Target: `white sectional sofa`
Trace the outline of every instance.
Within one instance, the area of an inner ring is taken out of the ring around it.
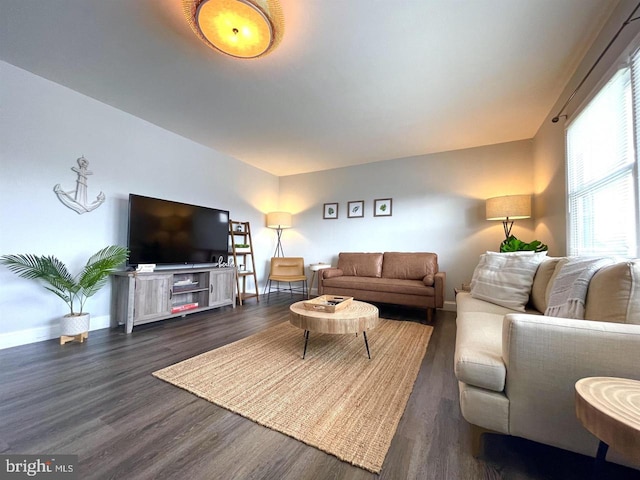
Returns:
[[[591,277],[588,287],[583,320],[544,316],[555,279],[568,259],[546,258],[537,266],[525,307],[520,312],[476,297],[483,297],[482,288],[474,298],[474,283],[470,292],[457,293],[457,333],[455,355],[455,373],[459,382],[460,406],[464,418],[474,426],[477,437],[486,431],[517,436],[595,457],[599,441],[578,422],[575,412],[575,382],[580,378],[592,376],[613,376],[640,380],[640,260],[619,262],[601,268]],[[640,459],[623,458],[610,449],[608,460],[640,468]]]

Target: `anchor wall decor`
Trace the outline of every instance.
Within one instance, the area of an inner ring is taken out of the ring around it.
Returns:
[[[78,167],[72,167],[71,170],[77,173],[76,187],[75,191],[64,191],[60,184],[54,185],[54,191],[59,199],[64,205],[80,214],[92,211],[100,206],[104,202],[106,197],[103,192],[99,193],[96,200],[87,205],[87,176],[94,173],[88,170],[89,161],[83,156],[77,159]]]

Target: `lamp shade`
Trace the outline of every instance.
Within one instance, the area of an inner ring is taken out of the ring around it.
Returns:
[[[531,217],[531,195],[511,195],[491,198],[486,200],[486,219],[489,220],[523,219]]]
[[[284,28],[284,21],[278,0],[183,0],[183,8],[186,18],[195,34],[207,45],[221,52],[237,58],[255,58],[265,55],[276,47],[281,40]]]
[[[292,228],[292,217],[291,213],[285,212],[271,212],[267,214],[267,228],[279,229]]]

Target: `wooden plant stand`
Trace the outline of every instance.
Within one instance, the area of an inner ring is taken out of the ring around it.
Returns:
[[[80,342],[81,343],[85,342],[83,341],[88,338],[88,331],[73,336],[61,335],[60,338],[60,345],[63,345],[68,342],[71,341],[75,340]]]

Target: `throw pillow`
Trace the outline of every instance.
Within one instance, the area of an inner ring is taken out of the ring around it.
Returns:
[[[546,252],[518,252],[506,253],[488,252],[481,256],[478,264],[474,271],[471,283],[471,293],[472,297],[518,311],[523,312],[528,301],[534,277],[539,264],[546,258]]]
[[[602,268],[594,275],[589,284],[588,301],[585,306],[585,319],[621,323],[640,324],[640,259],[621,261],[613,265]]]

